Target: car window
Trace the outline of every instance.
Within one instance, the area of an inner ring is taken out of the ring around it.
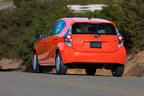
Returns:
[[[46,36],[47,37],[52,35],[53,29],[55,24],[53,24],[49,27],[51,28],[48,28],[45,34]]]
[[[56,22],[55,26],[53,30],[53,35],[57,35],[58,34],[64,29],[65,25],[66,25],[64,21],[60,20],[61,21]]]
[[[111,35],[117,35],[115,27],[111,24],[102,23],[98,24],[90,23],[75,23],[72,27],[72,33],[75,34],[96,34]]]

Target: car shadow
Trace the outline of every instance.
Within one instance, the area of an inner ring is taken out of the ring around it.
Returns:
[[[108,77],[114,77],[110,75],[92,75],[80,74],[67,74],[65,75],[74,76],[89,76],[93,77],[95,76]]]
[[[65,76],[80,76],[93,77],[114,77],[111,75],[99,75],[95,74],[97,75],[92,75],[80,74],[69,74],[61,75],[54,73],[44,72],[40,74],[48,74],[52,75]]]
[[[114,77],[111,75],[97,75],[99,74],[93,75],[89,75],[77,73],[76,74],[72,73],[68,73],[64,75],[62,75],[56,74],[55,70],[53,70],[50,68],[45,68],[45,71],[41,73],[38,74],[48,74],[52,75],[65,76],[84,76],[88,77],[86,76],[93,77],[100,77],[98,76],[103,77]],[[2,69],[0,67],[0,72],[20,72],[20,68],[16,68]],[[34,73],[32,72],[27,72],[30,73]],[[21,72],[22,72],[22,71],[21,70]]]

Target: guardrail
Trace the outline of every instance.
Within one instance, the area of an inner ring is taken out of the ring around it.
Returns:
[[[105,7],[108,5],[102,4],[91,4],[89,5],[67,5],[67,9],[68,8],[74,11],[75,12],[80,12],[91,11],[92,12],[96,10],[102,10],[104,6]]]

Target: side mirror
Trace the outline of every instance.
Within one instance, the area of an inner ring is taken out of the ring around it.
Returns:
[[[36,34],[33,36],[37,39],[40,39],[40,34]]]

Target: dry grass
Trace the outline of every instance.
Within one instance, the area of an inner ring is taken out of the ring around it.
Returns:
[[[144,51],[141,51],[136,54],[134,54],[128,55],[126,59],[125,70],[124,76],[133,76],[140,77],[144,76]]]
[[[3,59],[0,60],[0,69],[2,70],[6,70],[4,71],[8,70],[9,71],[16,70],[20,69],[20,65],[22,61],[20,60],[16,60],[3,58]]]

